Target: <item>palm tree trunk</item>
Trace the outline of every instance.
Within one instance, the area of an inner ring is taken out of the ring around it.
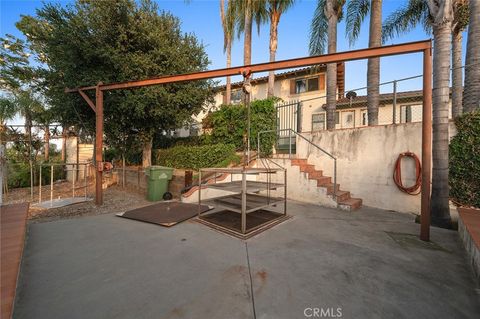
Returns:
[[[462,39],[463,39],[461,31],[454,31],[452,34],[452,117],[455,118],[462,114],[462,103],[463,87],[462,60]]]
[[[450,228],[449,197],[448,178],[449,166],[448,168],[449,144],[449,92],[451,40],[451,22],[445,22],[434,25],[433,79],[433,118],[432,122],[433,126],[432,147],[432,183],[431,206],[432,224],[441,227]]]
[[[145,168],[151,166],[152,152],[152,147],[153,139],[151,138],[147,139],[149,140],[145,140],[142,151],[142,167]]]
[[[226,103],[227,105],[231,103],[231,77],[229,76],[227,76],[226,81],[226,93],[225,91],[226,97]],[[227,68],[230,68],[231,66],[231,52],[232,44],[230,39],[227,44],[226,50],[227,56],[226,60],[227,58],[226,64]]]
[[[327,108],[327,129],[330,130],[335,129],[335,113],[336,109],[337,87],[337,67],[336,63],[332,63],[327,65]],[[332,0],[327,0],[326,4],[325,13],[328,20],[328,54],[336,53],[337,32],[338,17],[334,11],[333,6]]]
[[[270,41],[269,45],[270,57],[269,61],[274,62],[275,60],[278,41],[278,25],[280,16],[278,12],[272,10],[270,17]],[[268,84],[267,97],[274,97],[274,84],[275,78],[274,71],[270,71],[268,78]]]
[[[470,16],[469,23],[466,55],[465,78],[465,87],[463,99],[463,112],[471,112],[480,108],[480,1],[476,0],[470,0],[469,3]]]
[[[252,32],[252,10],[251,5],[246,4],[247,8],[245,10],[245,18],[244,39],[244,65],[250,65],[251,63],[251,54]]]
[[[45,127],[45,138],[44,151],[44,155],[45,161],[49,162],[49,152],[50,138],[50,134],[49,127],[47,124]]]
[[[378,125],[379,99],[380,68],[380,58],[372,58],[368,60],[367,81],[367,100],[368,122],[368,126]],[[382,0],[371,0],[370,23],[369,48],[382,46],[381,45],[382,13]]]

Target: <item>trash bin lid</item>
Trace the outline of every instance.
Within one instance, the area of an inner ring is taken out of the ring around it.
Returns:
[[[169,167],[154,165],[156,166],[151,166],[147,168],[152,171],[161,170],[173,171],[174,169]]]

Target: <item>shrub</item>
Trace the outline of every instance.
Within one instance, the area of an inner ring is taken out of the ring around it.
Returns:
[[[163,149],[170,148],[176,146],[182,145],[187,146],[198,146],[205,145],[209,144],[210,140],[209,141],[210,136],[206,135],[195,136],[181,137],[172,137],[163,135],[159,135],[154,137],[153,144],[153,149]]]
[[[456,136],[451,141],[449,149],[449,173],[450,197],[454,200],[464,205],[480,207],[480,114],[480,110],[476,112],[465,114],[455,120],[458,132]]]
[[[247,108],[243,105],[223,105],[218,111],[214,112],[209,115],[209,122],[212,128],[212,132],[211,136],[214,143],[226,143],[235,145],[236,149],[239,150],[244,148],[244,137],[247,127]],[[276,129],[276,113],[275,102],[279,99],[275,98],[261,100],[256,100],[251,102],[251,129],[250,144],[252,149],[257,149],[257,134],[261,131],[268,131]],[[274,132],[266,134],[262,134],[261,139],[262,153],[266,154],[270,153],[275,142],[276,134]]]
[[[192,146],[185,146],[181,145],[166,149],[154,150],[154,164],[159,165],[176,168],[197,169],[205,167],[222,167],[226,166],[231,162],[238,162],[239,158],[235,153],[235,149],[234,145],[228,144],[212,144],[214,145]]]

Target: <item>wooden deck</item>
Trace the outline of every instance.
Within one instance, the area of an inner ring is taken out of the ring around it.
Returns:
[[[0,206],[0,221],[1,243],[0,252],[1,256],[1,318],[8,319],[12,317],[13,306],[19,269],[21,261],[25,238],[26,220],[29,207],[29,203],[22,203],[20,204],[13,204]]]

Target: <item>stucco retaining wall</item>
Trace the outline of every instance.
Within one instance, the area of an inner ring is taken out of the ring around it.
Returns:
[[[364,205],[401,212],[420,213],[420,195],[409,195],[399,190],[393,180],[393,172],[395,163],[399,154],[408,151],[414,152],[421,160],[421,135],[422,123],[409,123],[403,124],[379,126],[329,131],[309,132],[301,134],[325,150],[333,154],[337,159],[337,181],[340,185],[340,189],[351,191],[352,197],[362,198]],[[318,170],[324,170],[324,175],[333,177],[333,161],[320,151],[297,136],[297,158],[308,158],[309,164],[314,164]],[[402,165],[402,175],[404,185],[409,186],[414,184],[415,174],[415,168],[413,160],[403,160]],[[450,137],[454,136],[456,132],[454,124],[450,121]]]

